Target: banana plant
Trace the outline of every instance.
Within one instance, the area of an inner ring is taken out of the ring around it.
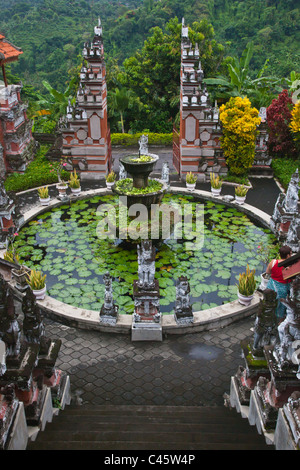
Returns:
[[[273,92],[283,89],[277,85],[279,85],[280,80],[276,78],[264,75],[268,62],[268,58],[254,80],[250,76],[250,69],[249,65],[253,55],[254,47],[253,41],[251,41],[244,50],[240,59],[234,57],[232,63],[228,63],[228,70],[229,78],[220,75],[220,76],[213,78],[209,78],[202,80],[208,85],[219,85],[218,94],[221,96],[228,98],[232,96],[247,96],[251,99],[252,97],[252,104],[259,106],[267,106],[273,97]]]

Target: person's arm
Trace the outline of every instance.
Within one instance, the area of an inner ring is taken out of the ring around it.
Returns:
[[[267,267],[266,272],[267,274],[271,274],[271,272],[274,260],[272,260]]]

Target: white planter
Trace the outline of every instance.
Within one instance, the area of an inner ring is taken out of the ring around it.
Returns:
[[[73,195],[77,196],[79,195],[81,191],[81,187],[77,188],[71,188],[71,191]]]
[[[239,303],[245,306],[246,306],[250,305],[252,300],[254,296],[254,294],[250,296],[248,296],[242,295],[238,290],[238,299]]]
[[[58,190],[60,194],[66,194],[66,191],[68,187],[68,185],[59,185],[59,183],[56,187]]]
[[[186,186],[189,191],[194,191],[196,186],[196,183],[187,183],[186,181]]]
[[[33,292],[37,300],[43,300],[45,298],[46,292],[46,284],[45,287],[43,289],[37,290],[33,290]]]
[[[235,199],[236,203],[241,205],[244,204],[246,197],[247,196],[239,196],[235,195]]]
[[[116,182],[106,182],[106,185],[108,189],[111,189],[112,187],[115,183]]]
[[[50,201],[50,196],[47,198],[39,198],[40,204],[44,206],[45,206],[49,205]]]
[[[216,196],[220,196],[221,190],[223,188],[215,188],[211,187],[211,191],[212,195]]]

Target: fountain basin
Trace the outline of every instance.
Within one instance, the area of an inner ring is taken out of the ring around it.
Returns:
[[[152,159],[149,161],[139,161],[139,154],[132,154],[121,158],[120,161],[123,165],[126,171],[130,174],[133,179],[133,186],[136,188],[144,188],[148,186],[148,178],[150,174],[154,169],[155,165],[159,158],[158,155],[150,154],[144,156]]]

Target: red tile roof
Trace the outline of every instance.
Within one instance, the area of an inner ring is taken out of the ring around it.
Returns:
[[[5,63],[10,62],[17,60],[19,55],[23,53],[23,51],[19,48],[15,46],[8,41],[3,34],[0,33],[0,65]]]

